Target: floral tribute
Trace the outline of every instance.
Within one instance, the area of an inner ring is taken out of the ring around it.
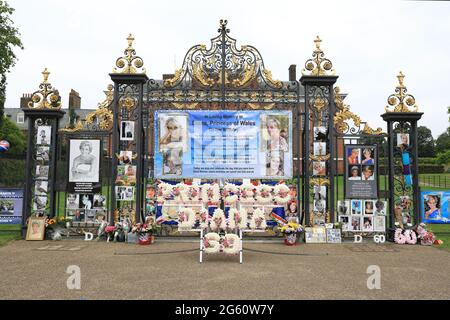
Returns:
[[[420,241],[421,245],[432,245],[435,241],[435,235],[431,232],[428,231],[427,228],[426,224],[422,223],[420,223],[417,227],[416,232],[417,230],[418,237],[417,237]]]
[[[225,204],[225,206],[233,205],[234,204],[238,201],[239,193],[239,188],[234,184],[226,183],[223,189],[223,197]]]
[[[195,212],[190,208],[184,208],[180,210],[178,220],[178,229],[182,231],[189,230],[194,226],[195,222]]]
[[[255,202],[255,197],[254,199],[255,193],[255,186],[252,184],[248,183],[246,184],[242,184],[240,187],[240,202],[247,204],[251,204]]]
[[[252,217],[250,221],[250,229],[255,230],[262,230],[266,229],[267,226],[264,212],[261,209],[257,208],[258,209],[254,210]]]
[[[203,202],[207,202],[209,204],[217,204],[221,199],[220,192],[220,188],[218,184],[204,184],[201,189],[201,197]]]
[[[398,244],[416,244],[417,242],[417,238],[416,233],[412,230],[408,229],[406,230],[400,229],[402,228],[397,228],[395,231],[394,238],[394,242]]]
[[[173,186],[167,183],[163,182],[161,182],[158,186],[157,197],[157,201],[158,203],[162,203],[166,200],[168,200],[171,198],[172,194],[172,190]]]
[[[275,203],[279,205],[283,205],[289,202],[291,198],[290,193],[289,195],[290,190],[289,187],[284,184],[279,184],[274,187],[274,199]]]
[[[196,215],[196,221],[201,229],[205,229],[208,227],[209,223],[209,216],[208,212],[204,209],[202,208],[198,215]]]
[[[231,229],[240,228],[238,229],[243,229],[247,228],[248,217],[247,216],[247,211],[242,208],[239,212],[236,208],[231,208],[229,212],[228,224],[228,228]]]
[[[211,230],[216,231],[225,230],[227,226],[227,223],[225,215],[223,211],[219,208],[214,211],[212,218],[210,222],[210,226]]]
[[[194,185],[184,185],[186,186],[181,189],[181,198],[184,203],[192,202],[196,202],[199,201],[200,197],[200,190],[198,186]]]
[[[272,198],[271,191],[272,193],[272,188],[271,186],[262,184],[262,185],[257,186],[256,191],[256,202],[259,204],[268,204],[272,203]]]
[[[203,246],[205,254],[210,254],[223,253],[233,255],[238,254],[241,249],[241,239],[237,235],[233,234],[225,234],[224,236],[220,236],[218,233],[210,232],[204,236],[203,241]]]

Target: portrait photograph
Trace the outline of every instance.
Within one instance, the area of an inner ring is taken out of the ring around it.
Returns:
[[[437,194],[428,194],[424,196],[423,204],[424,212],[424,218],[427,220],[441,220],[442,216],[441,211],[441,194],[435,193]]]
[[[386,230],[386,217],[384,216],[374,216],[373,223],[373,231],[378,232],[385,232]]]
[[[136,172],[137,166],[129,165],[121,165],[117,167],[117,175],[116,182],[121,181],[128,185],[136,182]]]
[[[361,163],[361,159],[360,148],[356,147],[352,148],[347,148],[347,155],[346,153],[348,165],[357,165]]]
[[[89,210],[93,208],[93,201],[94,195],[92,194],[80,194],[79,197],[79,208],[82,209]]]
[[[337,211],[339,215],[349,215],[350,213],[350,202],[347,200],[339,200],[337,203]]]
[[[372,200],[365,200],[364,203],[364,214],[366,215],[370,215],[374,214],[374,201]]]
[[[27,229],[26,240],[37,241],[39,241],[44,240],[45,232],[45,218],[31,217],[30,216],[28,223]]]
[[[187,131],[188,129],[188,118],[186,114],[175,114],[159,113],[158,116],[159,125],[158,140],[159,152],[162,154],[163,158],[162,170],[164,175],[182,175],[182,162],[183,154],[187,151],[188,141],[187,139],[188,135]]]
[[[49,161],[49,157],[50,149],[48,146],[39,146],[37,147],[36,156],[36,160],[39,161],[43,162],[47,162]]]
[[[361,180],[364,181],[371,181],[375,180],[374,173],[374,165],[363,165],[362,167],[362,171]]]
[[[94,140],[74,139],[70,139],[69,170],[69,182],[99,182],[100,158],[100,140],[96,139]]]
[[[362,231],[367,232],[372,232],[373,230],[373,217],[371,216],[364,216],[363,219]]]
[[[36,179],[39,180],[48,180],[49,168],[49,166],[47,165],[37,165],[36,168]]]
[[[314,200],[326,200],[327,191],[327,187],[325,186],[319,186],[315,185],[313,189],[314,193]]]
[[[85,216],[86,222],[93,222],[95,221],[96,217],[97,210],[93,209],[88,209],[90,210],[85,210]]]
[[[313,175],[318,176],[325,176],[326,174],[326,162],[324,161],[314,161],[312,162],[313,170]]]
[[[39,145],[50,145],[51,141],[51,126],[38,126],[37,129],[37,139],[36,144]]]
[[[47,196],[35,196],[34,199],[33,206],[33,210],[37,211],[41,211],[46,209],[47,203]]]
[[[400,133],[398,134],[397,135],[397,146],[400,147],[408,147],[410,144],[410,138],[409,134],[405,133]]]
[[[67,194],[66,203],[66,209],[74,210],[79,208],[79,194],[69,194],[71,193]]]
[[[348,180],[351,181],[356,181],[361,180],[361,167],[357,165],[349,165],[348,168]]]
[[[326,143],[324,142],[314,142],[313,144],[313,148],[314,156],[323,156],[327,154],[326,147]]]
[[[120,151],[119,159],[119,164],[122,165],[131,165],[132,163],[133,152],[131,151]]]
[[[349,231],[361,231],[361,216],[352,216],[351,218],[350,229]]]
[[[48,191],[48,181],[38,180],[35,183],[35,195],[44,196],[42,195],[46,196]]]
[[[361,215],[362,213],[362,201],[360,200],[351,200],[351,214],[354,215]]]
[[[95,194],[93,198],[94,203],[93,207],[96,208],[102,208],[106,207],[106,197],[103,195],[99,194]]]
[[[12,215],[14,212],[14,201],[12,200],[0,200],[0,215]]]
[[[267,152],[274,151],[289,152],[289,115],[271,114],[264,113],[260,115],[260,130],[261,152]]]
[[[120,186],[116,186],[116,200],[119,201],[134,201],[134,187]]]
[[[313,203],[314,207],[314,211],[317,212],[324,213],[326,209],[326,204],[325,200],[314,200]]]
[[[351,217],[347,215],[341,215],[338,220],[341,224],[342,222],[342,230],[343,232],[350,231],[351,229]]]
[[[133,121],[121,121],[120,126],[120,140],[125,141],[132,141],[134,140],[135,130],[135,122]]]
[[[314,141],[319,142],[326,142],[327,140],[327,128],[325,127],[314,127]]]
[[[386,215],[387,203],[386,201],[378,200],[375,203],[375,214],[380,215]]]
[[[375,165],[375,149],[373,148],[362,148],[361,157],[361,164],[364,165]]]

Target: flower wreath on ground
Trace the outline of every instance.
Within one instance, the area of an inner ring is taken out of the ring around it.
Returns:
[[[416,244],[417,242],[417,238],[416,233],[412,230],[408,229],[406,230],[400,229],[402,228],[398,228],[395,230],[394,239],[395,243],[400,244]]]
[[[257,204],[268,204],[272,202],[272,197],[271,193],[272,191],[272,187],[268,185],[262,184],[256,187],[256,200]]]
[[[264,212],[261,209],[257,208],[258,209],[254,210],[250,223],[250,228],[254,230],[255,229],[262,229],[262,230],[266,229],[267,226]]]
[[[220,188],[218,184],[203,184],[201,190],[201,197],[203,202],[207,202],[213,204],[217,204],[220,200]]]
[[[254,203],[255,201],[254,197],[255,193],[254,191],[255,187],[253,184],[249,183],[245,184],[242,184],[240,187],[240,202],[245,203]]]
[[[239,229],[243,229],[247,228],[247,211],[243,208],[238,211],[237,209],[233,208],[231,208],[229,212],[228,225],[228,229],[233,229],[237,228]]]
[[[157,197],[157,201],[158,203],[162,203],[166,200],[170,199],[172,195],[172,190],[173,186],[167,183],[163,182],[162,182],[157,186],[158,190]]]
[[[184,185],[184,187],[180,190],[181,198],[184,203],[191,202],[195,202],[199,201],[200,195],[200,190],[199,186],[195,185]]]
[[[284,184],[279,184],[274,187],[274,192],[275,196],[274,197],[274,201],[279,205],[283,205],[289,202],[291,198],[290,194],[289,193],[290,190],[288,186]]]
[[[427,228],[426,224],[422,223],[421,223],[417,226],[417,230],[418,237],[416,238],[420,239],[421,246],[422,245],[431,245],[434,243],[435,239],[435,235],[431,232],[428,231]]]
[[[227,183],[223,188],[223,198],[226,206],[235,204],[237,202],[238,198],[239,189],[235,184]]]
[[[178,229],[181,230],[191,230],[195,223],[195,213],[192,208],[184,208],[179,211],[178,225]]]
[[[217,208],[214,212],[214,213],[210,222],[210,226],[211,230],[216,231],[225,230],[227,226],[226,223],[226,218],[224,212],[219,208]]]

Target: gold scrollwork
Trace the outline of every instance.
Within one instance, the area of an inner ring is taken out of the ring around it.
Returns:
[[[310,160],[317,161],[325,161],[329,160],[331,156],[330,154],[324,155],[316,155],[310,154]]]
[[[143,67],[144,63],[142,58],[136,55],[136,51],[133,47],[133,41],[136,39],[130,33],[128,37],[127,36],[128,46],[123,53],[125,54],[123,57],[119,57],[116,61],[116,68],[114,68],[113,73],[130,74],[145,74],[146,70]]]
[[[132,109],[136,107],[137,103],[136,99],[129,94],[124,95],[126,96],[121,97],[121,98],[119,101],[119,105],[121,108]]]
[[[401,71],[397,76],[399,83],[395,90],[395,93],[390,95],[388,98],[388,106],[384,107],[386,112],[395,112],[399,113],[404,112],[418,112],[418,106],[416,105],[414,96],[407,93],[407,89],[403,82],[405,77]]]
[[[168,87],[172,87],[176,85],[179,82],[183,75],[183,69],[179,69],[175,71],[174,77],[171,78],[164,81],[164,85]]]
[[[187,109],[192,110],[196,108],[199,103],[177,103],[173,102],[172,105],[177,109]]]
[[[325,58],[324,52],[321,50],[320,45],[322,41],[318,35],[314,41],[316,48],[313,52],[312,56],[313,58],[306,61],[305,63],[305,67],[302,71],[302,73],[309,71],[311,76],[328,76],[330,71],[333,75],[334,71],[332,68],[332,62],[327,58]]]
[[[28,104],[29,109],[46,109],[59,110],[61,107],[61,98],[57,89],[53,89],[52,85],[48,82],[48,78],[50,74],[46,67],[42,73],[43,77],[43,82],[39,86],[39,90],[33,93],[31,100]]]
[[[260,109],[269,110],[273,109],[275,105],[275,103],[266,104],[262,104],[248,103],[248,105],[251,109],[256,110]]]
[[[310,185],[313,186],[319,186],[330,185],[330,180],[327,178],[314,178],[310,179]]]
[[[272,86],[278,89],[280,89],[282,86],[282,82],[278,80],[274,80],[272,77],[272,75],[271,71],[267,70],[268,69],[263,69],[262,72],[262,74],[265,80]]]

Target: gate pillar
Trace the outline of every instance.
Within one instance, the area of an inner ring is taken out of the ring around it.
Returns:
[[[330,60],[324,57],[324,54],[320,47],[321,39],[318,37],[314,40],[316,47],[312,55],[313,58],[306,61],[304,71],[309,71],[309,75],[303,74],[300,80],[301,84],[305,87],[305,118],[303,132],[303,188],[302,186],[305,219],[305,224],[315,225],[315,221],[322,220],[326,222],[330,222],[334,221],[334,177],[336,173],[336,167],[331,155],[335,155],[335,145],[333,120],[336,111],[333,86],[338,78],[332,69],[332,64]],[[326,174],[322,175],[314,174],[313,165],[326,165]],[[313,190],[313,206],[311,209],[310,200],[311,190]],[[324,128],[325,132],[321,132],[319,128]],[[325,194],[322,192],[325,188]]]
[[[420,222],[420,216],[419,212],[420,208],[419,181],[417,137],[417,123],[421,118],[423,113],[419,112],[414,97],[408,93],[406,88],[403,82],[404,76],[401,71],[397,77],[399,82],[394,93],[388,97],[388,106],[385,107],[386,112],[380,116],[387,122],[388,138],[388,181],[389,193],[390,227],[394,227],[395,222],[401,226],[405,225],[410,227]]]
[[[143,101],[144,85],[148,79],[143,66],[143,59],[137,56],[133,44],[134,39],[131,34],[127,37],[128,45],[124,52],[124,56],[117,59],[116,67],[110,75],[114,85],[112,144],[112,169],[111,173],[112,177],[109,216],[110,223],[119,221],[121,215],[128,217],[136,222],[140,222],[143,216],[143,206],[145,186],[144,159],[144,151],[145,137],[143,125]],[[126,151],[132,152],[131,158],[124,162]]]
[[[56,197],[55,183],[56,177],[59,120],[64,116],[65,112],[61,110],[61,98],[58,91],[48,82],[49,72],[46,68],[42,73],[43,75],[43,81],[39,86],[39,90],[34,92],[28,106],[22,109],[28,122],[27,141],[26,172],[26,179],[24,189],[24,201],[22,219],[22,236],[26,235],[26,224],[28,219],[31,215],[55,217],[56,213],[55,201]]]

